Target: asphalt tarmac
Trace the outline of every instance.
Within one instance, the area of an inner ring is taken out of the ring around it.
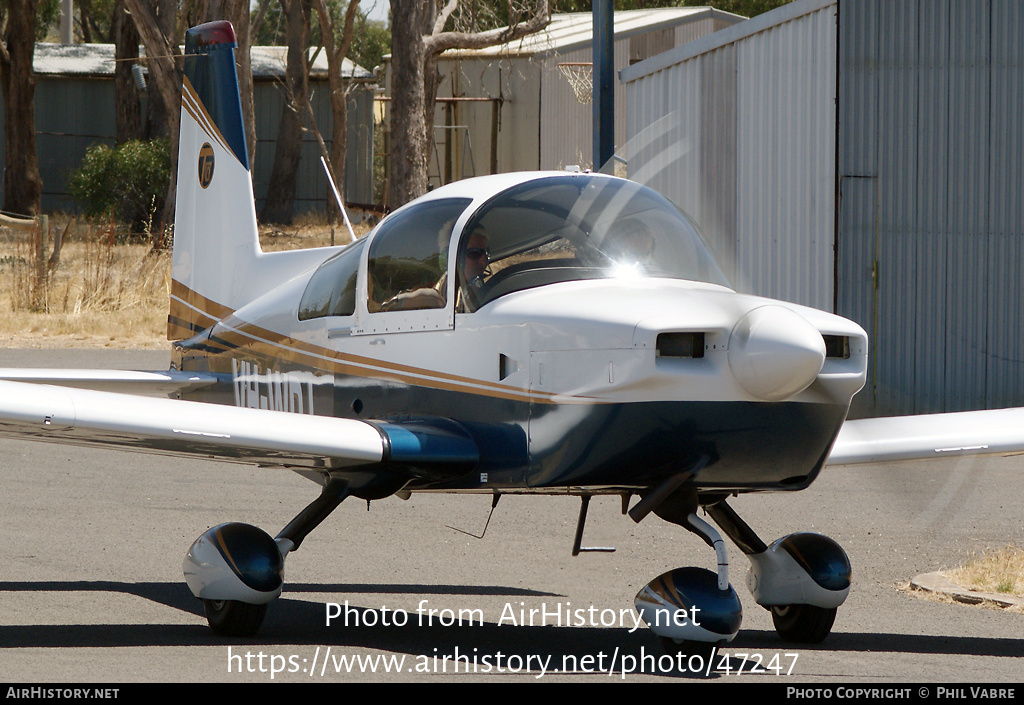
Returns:
[[[0,566],[0,682],[483,682],[680,682],[808,684],[965,683],[1015,684],[1024,681],[1024,613],[926,600],[898,588],[914,576],[957,564],[978,550],[1024,542],[1024,457],[954,459],[825,469],[817,482],[804,492],[738,496],[730,504],[767,541],[801,529],[826,533],[844,546],[854,567],[854,587],[825,643],[810,647],[781,643],[766,611],[756,605],[745,588],[746,559],[730,544],[731,575],[745,610],[739,636],[716,655],[710,670],[664,658],[657,637],[644,627],[634,629],[632,598],[647,581],[672,568],[690,564],[714,570],[714,553],[696,537],[653,516],[638,524],[621,515],[618,498],[596,498],[591,505],[583,545],[616,547],[616,552],[570,555],[580,500],[567,497],[503,497],[481,540],[447,527],[480,534],[490,509],[490,497],[425,495],[367,503],[349,499],[288,558],[284,595],[271,606],[259,635],[242,641],[215,637],[182,579],[181,562],[192,541],[209,527],[227,521],[248,521],[274,534],[319,493],[317,486],[288,471],[0,439]],[[0,365],[166,369],[166,352],[89,350],[0,351]]]

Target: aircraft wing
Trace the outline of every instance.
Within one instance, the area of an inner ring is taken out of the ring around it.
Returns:
[[[217,381],[214,375],[193,372],[165,371],[137,371],[90,369],[60,369],[0,368],[0,380],[46,384],[68,387],[144,395],[167,396],[213,384]]]
[[[438,467],[438,472],[450,474],[453,467],[473,467],[479,455],[473,439],[455,422],[415,420],[403,422],[371,422],[196,402],[0,380],[0,436],[83,445],[113,446],[170,455],[203,457],[289,467],[334,469],[355,466],[380,466],[395,464],[419,468]]]
[[[851,420],[844,424],[827,461],[828,465],[835,465],[932,458],[954,455],[976,455],[1024,452],[1024,409],[1016,408],[898,417],[891,417]]]

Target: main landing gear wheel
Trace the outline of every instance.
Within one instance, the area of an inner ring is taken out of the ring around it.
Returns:
[[[204,610],[210,626],[215,633],[222,636],[241,637],[252,636],[259,630],[267,610],[267,604],[253,604],[232,600],[217,600],[203,599]]]
[[[820,643],[829,635],[837,613],[837,608],[822,608],[807,604],[794,604],[792,605],[775,605],[771,607],[772,617],[776,631],[784,641],[809,644]]]
[[[699,656],[704,664],[712,656],[719,642],[706,642],[691,640],[678,640],[665,636],[660,636],[662,647],[666,654],[686,658],[693,656]]]
[[[267,605],[282,593],[284,561],[289,552],[298,548],[304,537],[347,497],[348,482],[329,478],[318,498],[311,503],[282,530],[276,540],[255,526],[234,522],[222,524],[209,529],[194,542],[183,562],[183,573],[191,593],[203,601],[205,614],[215,634],[232,637],[249,637],[257,632],[266,614]]]

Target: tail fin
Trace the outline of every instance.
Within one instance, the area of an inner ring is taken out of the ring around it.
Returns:
[[[180,124],[170,311],[168,319],[168,340],[186,339],[206,328],[252,298],[243,285],[259,250],[257,223],[234,56],[236,44],[234,30],[229,22],[219,21],[192,28],[186,32],[184,75]]]
[[[228,21],[215,21],[187,31],[180,127],[170,310],[168,321],[168,339],[177,340],[192,337],[281,283],[318,264],[331,253],[324,248],[265,253],[260,249],[254,200],[234,55],[236,46],[234,30]]]

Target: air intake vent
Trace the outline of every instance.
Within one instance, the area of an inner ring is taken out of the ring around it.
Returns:
[[[702,332],[673,332],[659,334],[656,343],[657,356],[664,358],[700,358],[704,357],[705,344],[704,339],[706,335]]]
[[[845,336],[823,335],[823,339],[826,347],[826,357],[831,358],[848,359],[850,355],[849,337]]]

